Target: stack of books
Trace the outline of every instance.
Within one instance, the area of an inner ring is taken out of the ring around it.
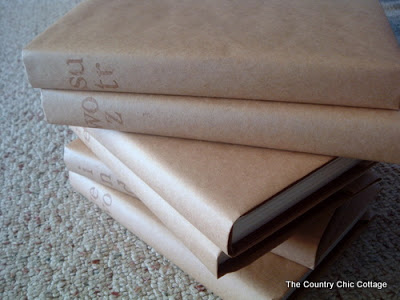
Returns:
[[[217,294],[228,299],[276,299],[288,296],[294,286],[287,283],[302,281],[365,214],[368,203],[377,192],[378,179],[368,169],[377,161],[400,163],[400,50],[378,0],[332,1],[194,1],[89,0],[82,3],[33,40],[22,52],[29,80],[33,87],[42,89],[42,104],[48,122],[70,126],[79,138],[65,147],[65,162],[72,187],[93,202],[127,228]]]

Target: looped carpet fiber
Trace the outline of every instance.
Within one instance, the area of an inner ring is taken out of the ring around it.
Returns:
[[[1,92],[0,125],[0,293],[1,299],[96,298],[125,299],[129,298],[216,299],[214,295],[113,220],[84,198],[73,192],[67,181],[67,175],[62,159],[63,146],[74,138],[72,132],[64,126],[53,126],[46,123],[41,109],[39,91],[30,87],[25,76],[21,56],[21,48],[80,1],[42,0],[0,1],[0,88]],[[381,290],[371,289],[309,289],[302,296],[309,299],[339,298],[392,299],[400,296],[400,231],[400,165],[380,164],[375,169],[383,178],[381,184],[382,190],[372,207],[376,215],[366,231],[340,256],[336,263],[320,274],[319,281],[349,281],[363,280],[386,281],[389,287]],[[399,1],[382,1],[395,30],[399,31]]]

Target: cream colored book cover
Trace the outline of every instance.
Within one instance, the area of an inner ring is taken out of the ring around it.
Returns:
[[[347,106],[400,109],[400,52],[397,42],[378,0],[341,0],[329,1],[311,0],[303,1],[281,0],[263,1],[221,0],[187,1],[177,4],[176,0],[91,0],[83,2],[30,43],[23,51],[23,57],[29,79],[33,87],[42,88],[107,91],[178,95],[328,104]]]

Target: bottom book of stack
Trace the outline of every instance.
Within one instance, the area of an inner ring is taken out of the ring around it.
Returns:
[[[372,173],[368,172],[329,198],[344,198],[339,208],[328,206],[313,211],[295,225],[296,229],[291,231],[283,237],[283,242],[269,252],[259,255],[258,259],[241,264],[236,271],[231,272],[217,279],[201,261],[177,238],[164,225],[153,213],[122,184],[107,186],[111,182],[123,183],[79,140],[75,140],[65,148],[65,162],[68,169],[70,182],[73,188],[95,204],[126,228],[209,289],[223,298],[230,299],[279,299],[288,297],[293,291],[288,282],[302,282],[311,272],[365,214],[368,204],[375,196],[378,190],[377,185],[378,180]],[[105,181],[99,174],[107,174]]]

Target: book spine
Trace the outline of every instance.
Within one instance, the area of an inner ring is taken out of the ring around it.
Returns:
[[[227,299],[277,299],[282,297],[289,291],[285,280],[301,281],[309,271],[307,268],[270,253],[266,254],[254,263],[234,273],[230,273],[217,280],[198,259],[195,255],[186,248],[184,244],[169,231],[155,216],[150,213],[140,201],[94,182],[89,179],[70,171],[69,177],[72,187],[112,217],[118,222],[157,251],[164,255],[184,271],[219,295]]]
[[[93,91],[145,93],[146,94],[181,95],[205,97],[279,101],[390,109],[399,110],[398,84],[399,74],[389,70],[373,70],[361,72],[357,69],[345,68],[332,70],[328,65],[299,65],[294,73],[290,61],[256,61],[252,58],[240,60],[224,59],[169,59],[153,57],[132,57],[128,55],[48,52],[23,49],[23,57],[30,84],[36,88]]]
[[[56,124],[111,129],[121,131],[236,144],[325,155],[346,157],[394,163],[400,163],[400,143],[393,142],[400,139],[400,111],[338,107],[332,106],[224,99],[197,98],[173,96],[163,96],[115,93],[86,92],[51,90],[42,90],[42,104],[48,122]]]
[[[137,197],[127,186],[125,182],[116,177],[112,171],[105,165],[94,156],[87,147],[81,144],[79,140],[75,140],[64,148],[64,162],[68,170],[86,177],[97,182],[101,184],[112,188],[133,197]],[[79,148],[76,146],[82,146]]]
[[[212,242],[194,226],[189,222],[167,202],[162,198],[135,174],[113,155],[93,137],[89,135],[80,128],[72,128],[73,130],[89,149],[107,165],[115,167],[119,172],[115,172],[119,178],[123,178],[127,186],[147,207],[163,224],[181,240],[185,243],[188,247],[210,271],[216,277],[220,276],[218,267],[221,260],[226,260],[227,256]]]

